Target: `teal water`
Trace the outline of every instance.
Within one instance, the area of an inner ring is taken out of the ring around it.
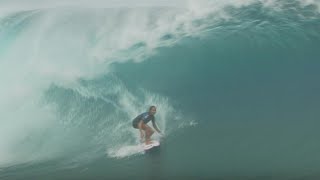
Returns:
[[[143,6],[136,6],[124,1],[122,5],[97,2],[95,8],[71,2],[57,7],[50,4],[44,7],[31,2],[28,6],[16,3],[1,9],[0,18],[0,79],[2,83],[0,94],[0,179],[7,179],[296,179],[319,179],[320,161],[318,137],[320,97],[320,86],[318,82],[320,63],[320,29],[319,2],[315,1],[194,1],[157,4],[153,2]],[[144,154],[139,148],[139,133],[131,127],[131,120],[151,105],[157,105],[156,121],[166,136],[162,139],[156,134],[153,138],[161,140],[161,148],[154,153]]]

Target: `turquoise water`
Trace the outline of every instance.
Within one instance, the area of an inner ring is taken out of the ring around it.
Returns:
[[[141,2],[136,5],[123,1],[117,5],[113,1],[87,3],[83,1],[76,3],[71,1],[39,4],[35,1],[25,4],[2,2],[0,17],[0,79],[2,83],[0,94],[0,179],[215,179],[318,179],[320,163],[318,136],[320,97],[320,86],[318,82],[320,63],[320,5],[318,1],[230,1],[207,1]],[[139,145],[139,132],[131,127],[131,120],[151,105],[157,105],[156,122],[166,137],[155,134],[153,138],[161,141],[161,148],[154,153],[144,154]]]

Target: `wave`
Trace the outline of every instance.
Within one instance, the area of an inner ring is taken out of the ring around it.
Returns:
[[[107,155],[114,157],[123,157],[123,151],[129,155],[134,151],[123,147],[132,147],[139,142],[137,132],[129,125],[132,118],[143,111],[150,105],[157,104],[158,110],[159,125],[169,135],[179,127],[191,126],[197,123],[193,118],[183,117],[184,112],[173,105],[173,100],[160,93],[151,91],[145,87],[133,88],[117,76],[117,64],[141,63],[151,59],[163,48],[172,48],[186,44],[191,46],[190,39],[205,39],[222,40],[232,34],[240,33],[257,44],[268,40],[281,47],[292,43],[290,39],[294,33],[299,38],[307,39],[320,36],[316,31],[320,4],[316,1],[289,1],[265,0],[255,1],[251,0],[241,1],[202,1],[150,2],[143,1],[136,7],[132,8],[129,2],[112,4],[96,1],[90,8],[87,1],[76,2],[70,1],[35,5],[36,1],[21,5],[14,1],[5,3],[1,8],[0,21],[0,81],[4,84],[0,91],[0,165],[4,165],[42,160],[86,152],[91,152],[91,159],[96,152],[112,152]],[[289,31],[287,38],[283,38],[281,42],[277,39],[270,39],[270,37],[279,37],[285,30]],[[303,27],[307,27],[311,31],[305,32]],[[160,74],[154,78],[163,78]],[[257,36],[251,37],[252,31]]]

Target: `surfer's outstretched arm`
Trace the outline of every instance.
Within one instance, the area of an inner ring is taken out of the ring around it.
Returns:
[[[153,119],[152,124],[154,129],[159,133],[161,133],[161,132],[158,128],[154,120]]]

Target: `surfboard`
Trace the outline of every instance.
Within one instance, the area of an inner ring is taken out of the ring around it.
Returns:
[[[160,142],[155,140],[152,140],[150,144],[143,144],[143,149],[146,151],[152,149],[152,148],[160,146]]]

